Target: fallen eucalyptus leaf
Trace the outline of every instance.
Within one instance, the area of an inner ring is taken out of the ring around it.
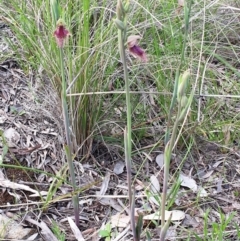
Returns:
[[[10,218],[6,215],[4,214],[0,214],[0,239],[3,240],[20,240],[25,238],[23,237],[25,237],[33,231],[33,229],[29,228],[25,228],[18,222]]]
[[[113,170],[115,174],[119,175],[119,174],[123,173],[125,165],[125,163],[121,161],[119,161],[115,164],[114,169],[115,170]]]
[[[68,217],[68,221],[72,231],[73,231],[74,235],[77,240],[78,241],[85,241],[85,239],[83,237],[81,232],[74,222],[70,217]]]
[[[18,189],[28,191],[34,193],[32,196],[40,196],[40,195],[44,196],[48,194],[48,192],[44,191],[42,191],[38,192],[38,191],[33,189],[26,185],[22,184],[15,183],[10,181],[6,179],[0,179],[0,186],[1,186],[5,188],[10,188],[14,190]]]
[[[197,192],[198,188],[195,180],[190,177],[183,174],[180,174],[179,178],[181,183],[181,186],[187,187],[191,189],[193,192]]]
[[[42,221],[38,222],[34,220],[29,217],[26,217],[25,220],[39,227],[40,229],[41,227],[41,234],[43,235],[44,239],[45,240],[58,241],[58,240],[54,235],[50,229],[45,222]]]
[[[99,192],[96,192],[97,195],[101,196],[105,194],[108,188],[108,185],[110,180],[110,176],[111,176],[110,172],[107,172],[105,178],[104,176],[104,180],[103,180],[101,188]],[[102,197],[98,198],[101,199],[101,198]]]
[[[211,170],[209,171],[202,176],[201,179],[206,179],[210,177],[214,171],[215,170]]]
[[[9,147],[15,147],[18,142],[19,142],[20,138],[20,134],[13,128],[8,128],[10,129],[6,129],[4,132],[4,136],[6,139],[8,146]]]
[[[162,153],[160,154],[156,157],[156,162],[161,169],[164,165],[164,154]]]
[[[111,217],[111,226],[112,228],[116,227],[125,228],[127,227],[130,221],[130,219],[129,215],[126,215],[122,213],[122,214],[119,213]]]
[[[102,198],[98,201],[103,205],[108,206],[110,206],[116,210],[120,212],[121,212],[123,208],[121,207],[115,199],[111,198]]]
[[[172,216],[171,221],[179,221],[184,219],[185,218],[185,214],[184,212],[179,210],[175,210],[169,211],[165,210],[165,220],[166,222],[169,218],[171,214]],[[158,212],[148,215],[144,216],[143,219],[146,220],[161,220],[161,216],[159,210]]]
[[[199,196],[202,197],[207,197],[208,195],[208,194],[204,188],[200,187],[198,187]]]
[[[152,175],[150,178],[151,185],[151,189],[153,193],[157,193],[160,192],[160,185],[158,180],[156,176]]]

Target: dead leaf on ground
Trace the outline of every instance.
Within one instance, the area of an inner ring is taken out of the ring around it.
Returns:
[[[123,213],[121,214],[119,213],[117,214],[113,216],[112,216],[110,221],[111,223],[111,227],[113,228],[115,227],[126,228],[130,222],[130,218],[129,215],[123,214]]]
[[[123,173],[125,165],[126,164],[122,161],[118,161],[118,163],[117,161],[114,167],[114,170],[113,170],[115,174],[119,175],[119,174]]]
[[[25,220],[39,227],[40,229],[41,227],[41,233],[45,239],[45,240],[58,241],[58,240],[54,235],[50,229],[46,224],[46,223],[42,221],[38,222],[34,220],[29,217],[28,218],[27,216]]]
[[[98,196],[101,196],[105,194],[108,188],[108,186],[110,179],[111,173],[109,172],[107,172],[105,178],[104,176],[104,180],[103,180],[101,188],[99,192],[96,192],[97,197]],[[98,198],[101,199],[101,197]]]
[[[82,235],[81,231],[79,229],[76,225],[74,221],[69,217],[68,216],[68,221],[71,228],[75,237],[77,240],[78,241],[85,241],[85,240]]]
[[[218,161],[212,165],[214,166],[212,167],[216,168],[222,163],[223,163],[222,159],[221,161]]]
[[[102,198],[98,201],[103,205],[108,206],[110,206],[116,210],[120,212],[121,212],[123,208],[121,207],[115,199],[111,198]]]
[[[158,180],[156,176],[152,175],[150,178],[151,185],[151,189],[153,193],[159,193],[160,191],[160,185]]]
[[[156,195],[155,196],[151,196],[150,195],[149,200],[151,204],[156,204],[154,205],[160,206],[161,205],[161,201],[158,200],[158,196],[157,198]]]
[[[210,177],[214,171],[215,170],[211,170],[209,171],[202,176],[201,175],[201,179],[206,179]]]
[[[205,197],[208,196],[208,195],[204,188],[200,187],[198,187],[195,180],[190,177],[185,175],[181,173],[179,177],[181,184],[181,186],[187,187],[193,191],[195,193],[199,192],[199,196],[201,197]]]
[[[34,196],[36,197],[41,195],[42,196],[47,196],[48,194],[48,192],[44,191],[40,191],[40,192],[29,187],[29,186],[22,184],[15,183],[10,181],[6,179],[0,179],[0,186],[4,187],[5,188],[10,188],[14,190],[18,190],[17,189],[28,191],[33,193],[35,194],[29,196]]]
[[[165,214],[165,221],[167,221],[170,217],[171,214],[172,216],[171,221],[180,221],[184,219],[185,217],[185,213],[183,211],[177,210],[167,211],[166,209]],[[161,220],[161,216],[159,210],[158,212],[148,215],[144,216],[143,219],[146,220]]]
[[[191,189],[194,193],[195,192],[198,190],[198,187],[195,180],[190,177],[183,174],[180,174],[179,178],[181,183],[181,186],[187,187]]]
[[[164,165],[164,154],[162,153],[160,154],[156,157],[156,162],[161,169]]]
[[[26,228],[25,228],[16,221],[12,219],[11,219],[4,214],[0,214],[0,238],[4,238],[4,240],[8,239],[18,240],[23,239],[34,229]]]
[[[4,132],[4,136],[6,139],[8,146],[9,147],[15,147],[19,141],[20,139],[20,134],[13,128],[8,128],[10,129],[6,129]]]

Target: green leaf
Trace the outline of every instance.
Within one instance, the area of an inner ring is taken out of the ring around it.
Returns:
[[[111,234],[105,229],[104,230],[100,230],[99,233],[100,236],[103,237],[107,237]]]
[[[110,223],[107,223],[105,226],[105,230],[109,232],[110,235],[111,232],[111,228],[112,230]]]
[[[141,213],[138,218],[136,228],[136,232],[137,240],[140,240],[141,232],[142,232],[143,220],[143,216]]]

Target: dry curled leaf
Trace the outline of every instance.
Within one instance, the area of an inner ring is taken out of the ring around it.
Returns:
[[[198,188],[195,180],[190,177],[183,174],[180,174],[179,178],[181,183],[181,186],[187,187],[191,189],[194,193],[195,192],[199,189]]]
[[[180,174],[179,178],[181,183],[181,186],[187,187],[191,189],[192,191],[196,193],[198,192],[200,197],[204,197],[208,196],[208,195],[204,188],[200,187],[198,187],[195,180],[190,177],[183,174]]]
[[[100,191],[96,193],[97,195],[101,196],[105,194],[108,188],[108,185],[110,180],[110,176],[111,176],[110,172],[107,172],[105,177],[104,178],[104,179],[102,183],[102,185]]]
[[[184,219],[185,218],[185,214],[184,212],[179,210],[175,210],[169,211],[165,210],[165,221],[169,219],[172,214],[171,221],[179,221]],[[143,219],[146,220],[161,220],[161,217],[160,212],[158,212],[148,215],[144,216]]]

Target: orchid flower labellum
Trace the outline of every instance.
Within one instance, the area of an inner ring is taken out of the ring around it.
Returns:
[[[57,27],[55,31],[54,30],[54,35],[58,46],[59,48],[63,48],[64,44],[64,43],[66,39],[70,34],[68,30],[66,28],[64,24],[63,19],[62,21],[61,19],[57,21]]]
[[[128,37],[127,42],[127,46],[129,50],[129,51],[133,56],[137,58],[143,62],[147,62],[147,58],[146,53],[138,44],[138,43],[141,38],[140,36],[136,35],[132,35]]]

